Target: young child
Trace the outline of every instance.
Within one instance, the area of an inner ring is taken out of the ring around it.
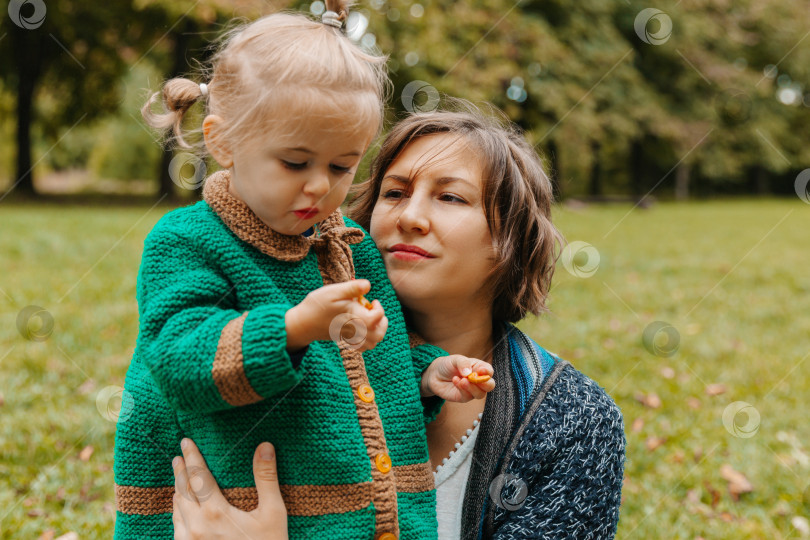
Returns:
[[[194,439],[227,499],[246,511],[258,503],[252,472],[253,449],[267,439],[277,448],[279,477],[288,511],[290,538],[325,536],[331,539],[435,538],[437,534],[432,470],[428,458],[424,424],[445,399],[465,401],[494,389],[494,380],[471,383],[468,374],[492,375],[489,363],[443,352],[407,334],[403,314],[372,239],[339,211],[363,154],[381,127],[385,86],[384,59],[364,53],[341,32],[347,6],[329,1],[329,9],[319,23],[300,15],[273,14],[232,32],[214,59],[211,79],[206,85],[175,78],[163,86],[164,115],[150,112],[157,93],[145,104],[144,115],[153,126],[173,129],[179,144],[186,147],[180,127],[185,111],[202,98],[208,110],[202,128],[206,148],[224,169],[207,178],[201,202],[166,213],[146,238],[137,289],[141,329],[124,387],[133,407],[118,419],[115,450],[116,538],[172,538],[173,457],[180,454],[181,438]]]

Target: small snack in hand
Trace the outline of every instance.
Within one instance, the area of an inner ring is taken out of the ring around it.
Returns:
[[[365,297],[361,295],[357,298],[358,302],[362,305],[368,310],[372,310],[374,308],[373,307],[372,303],[368,301]]]
[[[475,372],[471,372],[467,377],[470,383],[476,384],[483,383],[490,380],[491,376],[484,374],[482,375]]]

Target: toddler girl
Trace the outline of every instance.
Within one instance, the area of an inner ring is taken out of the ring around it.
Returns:
[[[206,179],[201,202],[166,213],[146,238],[137,286],[140,331],[124,388],[133,408],[118,419],[115,450],[116,538],[172,538],[173,461],[183,437],[194,439],[229,502],[247,511],[257,506],[257,495],[252,474],[253,449],[267,439],[277,448],[279,477],[288,511],[290,538],[435,538],[437,529],[432,474],[425,439],[424,421],[436,413],[442,398],[460,401],[483,397],[495,381],[470,383],[467,374],[492,375],[491,366],[482,361],[445,353],[406,333],[404,318],[373,240],[339,211],[363,154],[381,127],[385,86],[384,59],[363,52],[341,32],[347,6],[330,1],[321,23],[300,15],[272,14],[231,33],[214,59],[210,82],[201,85],[186,79],[170,79],[161,91],[166,114],[150,112],[156,93],[144,107],[144,115],[153,126],[173,129],[179,145],[187,148],[180,127],[185,111],[201,98],[208,112],[202,124],[205,146],[223,169]]]

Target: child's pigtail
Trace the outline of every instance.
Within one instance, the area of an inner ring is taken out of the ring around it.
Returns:
[[[193,147],[184,140],[182,133],[182,120],[185,114],[191,106],[203,97],[203,90],[199,84],[184,78],[174,78],[165,83],[161,92],[153,93],[142,108],[141,113],[148,125],[161,130],[172,128],[178,147],[189,149]],[[162,95],[164,113],[157,113],[152,110],[153,104],[160,100]]]

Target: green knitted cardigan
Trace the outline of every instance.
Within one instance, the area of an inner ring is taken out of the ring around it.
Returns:
[[[136,346],[127,375],[115,443],[116,538],[173,538],[172,499],[174,494],[173,457],[181,454],[179,443],[184,436],[194,439],[228,502],[249,512],[258,502],[252,471],[252,457],[258,444],[268,440],[276,446],[282,494],[288,509],[290,538],[309,538],[321,533],[332,539],[436,539],[435,494],[424,426],[440,405],[440,400],[420,400],[418,383],[422,370],[443,351],[407,334],[402,311],[373,240],[337,210],[309,237],[283,235],[270,229],[241,201],[229,194],[229,173],[222,170],[206,179],[203,201],[166,213],[146,238],[137,284],[140,325]],[[299,364],[286,352],[285,312],[316,288],[355,277],[369,279],[372,285],[367,297],[381,301],[390,324],[385,337],[374,349],[360,354],[344,340],[311,342]]]

